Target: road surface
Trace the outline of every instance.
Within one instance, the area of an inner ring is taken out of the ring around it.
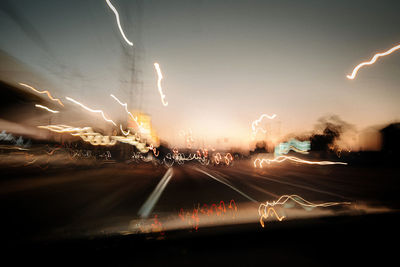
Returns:
[[[397,168],[367,166],[363,167],[337,165],[321,166],[287,163],[269,165],[264,168],[255,168],[249,160],[238,160],[231,166],[204,166],[198,163],[175,164],[171,167],[142,162],[129,164],[112,162],[94,167],[89,164],[82,167],[62,166],[55,168],[40,168],[29,166],[17,168],[3,168],[3,176],[0,182],[0,207],[2,211],[2,236],[12,244],[29,240],[39,240],[93,236],[108,234],[129,234],[155,232],[164,232],[177,229],[197,230],[206,227],[221,225],[237,225],[245,223],[253,223],[261,226],[258,208],[261,203],[276,201],[281,195],[297,195],[304,199],[313,203],[339,203],[337,207],[312,209],[292,203],[276,210],[276,216],[269,216],[266,221],[276,223],[279,216],[284,216],[283,222],[293,219],[350,214],[391,212],[399,207],[397,175]]]

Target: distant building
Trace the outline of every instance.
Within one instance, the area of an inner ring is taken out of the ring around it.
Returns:
[[[129,118],[128,125],[128,129],[134,132],[136,132],[140,133],[140,134],[142,141],[146,141],[149,145],[153,143],[153,146],[158,146],[159,144],[159,138],[152,126],[151,120],[151,116],[143,113],[133,113],[132,111],[133,115],[137,118],[137,123]],[[140,128],[136,125],[139,124]]]

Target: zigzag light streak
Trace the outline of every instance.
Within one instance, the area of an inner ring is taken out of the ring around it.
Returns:
[[[62,102],[58,99],[53,98],[50,93],[51,92],[44,90],[46,91],[39,91],[33,87],[29,85],[23,83],[19,83],[19,84],[32,90],[40,94],[45,94],[43,93],[47,94],[47,95],[52,101],[56,101],[62,106],[64,106]]]
[[[111,146],[115,145],[117,141],[122,143],[126,143],[134,146],[142,153],[147,153],[149,150],[145,143],[142,143],[137,140],[136,136],[132,135],[126,136],[104,136],[101,134],[93,131],[92,127],[84,127],[82,128],[78,127],[74,127],[66,125],[49,125],[45,126],[38,126],[38,128],[50,130],[50,131],[60,133],[68,133],[74,136],[78,136],[86,142],[88,142],[93,145]]]
[[[52,113],[59,113],[59,111],[53,110],[45,106],[37,104],[34,104],[36,105],[34,106],[39,108],[44,109]]]
[[[275,216],[278,220],[278,221],[282,221],[285,217],[286,216],[281,216],[281,218],[273,207],[270,207],[264,211],[263,214],[260,214],[260,223],[263,228],[265,225],[263,220],[268,218],[270,214]],[[262,203],[261,205],[263,205]]]
[[[287,201],[291,200],[300,205],[304,207],[316,208],[317,207],[328,207],[340,205],[349,205],[352,203],[350,202],[329,202],[317,204],[308,201],[297,195],[282,195],[278,200],[270,202],[266,201],[266,203],[263,203],[259,205],[258,211],[260,218],[260,223],[264,228],[264,223],[263,219],[267,219],[270,213],[271,213],[272,211],[279,221],[282,221],[285,217],[286,216],[279,217],[276,211],[273,207],[277,205],[284,205]]]
[[[291,200],[302,206],[315,208],[316,207],[327,207],[339,205],[348,205],[352,203],[350,202],[329,202],[317,204],[311,202],[306,200],[303,198],[297,195],[282,195],[278,200],[270,202],[266,201],[265,205],[264,203],[259,206],[259,215],[260,213],[260,209],[263,207],[267,208],[268,207],[272,207],[278,205],[284,205],[287,201]]]
[[[252,122],[252,127],[253,131],[255,131],[258,124],[260,123],[263,118],[274,119],[276,116],[276,114],[270,115],[272,116],[265,114],[263,114],[259,117],[260,118]]]
[[[304,154],[308,154],[308,150],[312,149],[311,148],[311,144],[310,141],[300,141],[296,139],[292,138],[288,142],[284,142],[279,144],[275,146],[274,153],[275,157],[281,156],[283,154],[287,154],[291,150],[295,151],[296,152]]]
[[[252,135],[254,139],[257,134],[259,129],[256,128],[260,122],[261,122],[263,118],[274,119],[276,116],[276,114],[274,114],[270,116],[266,114],[263,114],[259,117],[260,118],[252,122]],[[263,129],[260,129],[265,133],[267,132]]]
[[[262,163],[265,162],[269,164],[275,162],[280,163],[287,160],[293,161],[299,163],[309,164],[314,165],[347,165],[347,163],[343,162],[322,161],[311,161],[303,160],[299,158],[292,156],[280,156],[273,159],[258,159],[260,158],[255,159],[253,163],[255,168],[257,168],[257,162],[259,163],[259,167],[262,168]]]
[[[219,217],[223,219],[223,218],[229,214],[233,217],[230,218],[234,219],[237,216],[238,208],[234,200],[232,199],[227,207],[226,206],[224,201],[220,201],[219,204],[213,202],[209,207],[207,204],[203,204],[202,206],[198,203],[197,207],[195,207],[191,210],[185,210],[181,208],[178,215],[182,221],[186,221],[190,225],[196,230],[198,230],[200,222],[205,216],[209,217],[207,219],[213,218],[214,217],[215,219]]]
[[[74,103],[91,112],[96,113],[101,113],[101,114],[105,121],[112,123],[115,126],[117,126],[114,121],[110,120],[112,119],[107,119],[105,116],[103,111],[101,110],[94,110],[90,108],[89,108],[75,100],[69,97],[66,97],[66,99]]]
[[[78,136],[82,138],[85,142],[88,142],[93,145],[102,145],[104,146],[115,145],[117,141],[115,140],[110,140],[110,136],[104,136],[99,133],[94,132],[92,128],[90,127],[82,127],[84,128],[77,127],[73,127],[66,125],[50,125],[46,126],[38,126],[38,128],[45,129],[55,132],[60,133],[69,133],[73,136]]]
[[[131,112],[129,112],[127,107],[127,103],[123,103],[116,97],[112,94],[109,95],[114,99],[121,105],[125,108],[125,110],[127,113],[131,118],[137,125],[140,131],[144,130],[143,129],[142,124],[143,123],[139,124],[137,117],[133,116]]]
[[[161,83],[162,78],[163,80],[163,76],[158,63],[154,63],[154,66],[157,72],[158,78],[157,84],[159,93],[160,93],[162,105],[167,106],[168,104],[168,102],[165,102],[165,96],[162,90]]]
[[[111,4],[110,0],[106,0],[106,2],[107,4],[114,13],[116,18],[117,24],[121,33],[121,34],[124,39],[128,44],[128,45],[133,46],[133,43],[127,39],[127,37],[125,35],[120,23],[119,14],[115,7]]]
[[[399,49],[400,49],[400,45],[398,45],[384,52],[375,54],[371,60],[369,61],[363,62],[357,65],[353,70],[351,74],[346,76],[347,78],[353,80],[356,76],[360,68],[365,66],[374,64],[380,57],[386,56],[390,54]]]

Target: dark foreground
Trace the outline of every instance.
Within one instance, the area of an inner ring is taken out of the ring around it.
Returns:
[[[90,266],[201,266],[209,265],[214,266],[340,266],[371,264],[395,266],[397,261],[400,215],[396,213],[346,217],[323,218],[308,220],[286,222],[282,224],[271,224],[268,229],[261,229],[257,224],[250,224],[227,227],[205,228],[189,234],[185,231],[176,231],[168,232],[165,239],[160,240],[155,236],[150,235],[104,236],[91,239],[75,239],[21,246],[6,252],[13,265],[30,265],[35,264],[57,266],[61,265]]]
[[[352,264],[358,265],[376,261],[380,266],[396,258],[400,218],[398,211],[400,202],[398,198],[399,186],[397,166],[307,166],[299,164],[281,164],[262,169],[254,169],[249,161],[238,162],[233,166],[202,166],[196,163],[173,166],[170,171],[167,167],[144,163],[127,164],[111,162],[98,165],[55,160],[47,165],[1,165],[2,177],[0,184],[0,196],[2,247],[2,254],[16,265],[83,265],[134,266],[217,265],[252,266],[259,265],[273,265],[342,266]],[[277,210],[279,215],[286,215],[285,219],[279,222],[273,215],[265,221],[265,228],[261,227],[257,210],[259,203],[276,200],[283,194],[296,194],[313,203],[334,202],[348,202],[352,204],[331,208],[307,209],[294,205]],[[192,217],[193,211],[205,204],[209,206],[225,201],[227,211],[201,217]],[[157,190],[169,171],[171,175],[162,190]],[[228,207],[229,200],[235,200],[237,211]],[[147,209],[148,216],[139,215],[144,205]],[[160,196],[149,201],[156,190]]]

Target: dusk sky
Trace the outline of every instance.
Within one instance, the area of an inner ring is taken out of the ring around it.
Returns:
[[[379,59],[374,65],[362,68],[353,81],[346,78],[357,64],[371,59],[375,53],[385,51],[400,43],[400,1],[242,1],[149,1],[111,0],[120,15],[122,27],[128,39],[134,43],[134,49],[124,41],[119,31],[114,14],[103,0],[76,1],[1,0],[0,17],[0,49],[26,65],[38,77],[20,82],[10,75],[8,83],[25,82],[43,90],[48,90],[60,98],[71,97],[95,109],[102,109],[112,117],[125,116],[124,110],[110,97],[112,93],[125,102],[129,101],[128,91],[133,89],[132,109],[140,109],[151,115],[154,127],[161,137],[172,142],[179,140],[179,131],[191,129],[194,136],[211,140],[226,137],[234,144],[248,140],[251,133],[251,123],[264,113],[278,115],[275,119],[281,126],[281,133],[311,131],[318,118],[328,114],[336,114],[361,130],[366,127],[400,120],[400,51]],[[153,62],[159,62],[164,77],[162,84],[168,107],[162,105],[157,87],[157,78]],[[134,54],[136,71],[132,85],[132,59]]]

